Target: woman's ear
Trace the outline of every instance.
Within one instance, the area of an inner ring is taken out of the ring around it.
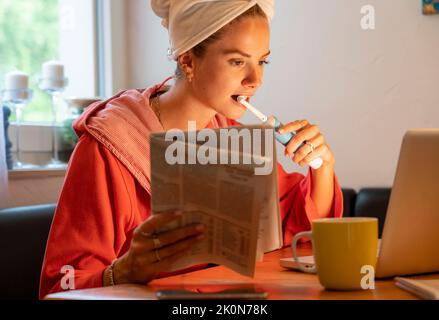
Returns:
[[[193,55],[191,51],[187,51],[179,56],[178,59],[178,63],[180,66],[181,71],[183,72],[186,78],[189,82],[192,82],[194,75],[194,59]]]

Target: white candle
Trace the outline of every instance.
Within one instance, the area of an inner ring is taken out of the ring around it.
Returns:
[[[5,89],[8,90],[13,90],[28,89],[28,84],[29,78],[27,74],[23,72],[19,71],[14,71],[6,74],[5,81]]]
[[[14,71],[6,74],[5,79],[5,93],[3,99],[6,101],[14,101],[17,103],[18,101],[29,100],[31,96],[28,86],[29,84],[29,77],[26,73],[19,71]]]
[[[64,78],[64,65],[61,63],[57,61],[49,61],[44,63],[42,68],[43,74],[43,78],[56,78],[54,79]]]
[[[42,82],[41,87],[44,89],[60,89],[66,87],[64,71],[64,66],[61,62],[52,60],[44,63],[42,67]]]

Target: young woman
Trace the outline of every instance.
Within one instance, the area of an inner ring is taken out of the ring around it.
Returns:
[[[182,212],[170,212],[151,216],[151,200],[149,146],[149,135],[154,132],[178,128],[187,131],[188,121],[196,121],[197,128],[215,128],[239,125],[235,120],[242,116],[246,110],[233,99],[238,95],[253,96],[262,83],[264,69],[270,50],[269,45],[270,35],[269,22],[273,14],[274,0],[225,1],[181,0],[152,0],[152,8],[163,19],[162,24],[169,29],[172,48],[171,54],[177,62],[175,82],[169,89],[162,84],[146,90],[128,90],[106,101],[91,105],[74,126],[80,139],[71,159],[50,234],[41,276],[40,298],[50,293],[68,289],[62,269],[65,265],[74,267],[74,289],[128,283],[147,283],[154,278],[168,275],[173,263],[183,256],[192,245],[203,239],[203,225],[192,225],[154,236],[154,231],[181,216]],[[334,173],[334,157],[318,127],[305,120],[296,120],[284,125],[284,132],[294,131],[298,133],[284,150],[294,161],[303,166],[319,156],[325,162],[318,170],[310,169],[306,177],[298,173],[287,174],[279,164],[278,169],[280,204],[285,244],[290,243],[292,236],[298,232],[310,229],[310,221],[323,217],[339,217],[342,213],[342,195]],[[202,265],[188,269],[193,270],[206,266]],[[304,142],[308,143],[293,153]]]

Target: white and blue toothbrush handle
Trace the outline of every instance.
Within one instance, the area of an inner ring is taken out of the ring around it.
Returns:
[[[267,122],[269,125],[275,129],[275,137],[277,141],[278,141],[285,146],[286,146],[295,135],[294,134],[290,132],[283,134],[278,133],[279,128],[283,126],[283,125],[277,118],[273,116],[269,116]],[[323,161],[321,158],[317,158],[312,160],[309,164],[310,167],[316,170],[320,168],[323,163]],[[305,145],[305,141],[300,147]]]

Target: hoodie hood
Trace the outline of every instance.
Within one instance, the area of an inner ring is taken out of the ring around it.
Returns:
[[[164,84],[172,78],[168,78],[162,84],[156,85],[148,89],[135,89],[123,91],[107,100],[93,103],[86,110],[74,123],[73,127],[78,137],[81,137],[84,133],[88,133],[111,152],[117,158],[121,161],[140,184],[151,195],[150,152],[150,146],[149,139],[151,133],[164,131],[164,130],[158,118],[150,106],[150,98],[154,97],[158,92],[166,91],[170,88]],[[217,114],[206,128],[214,128],[227,127],[235,124],[235,122],[219,114]]]

